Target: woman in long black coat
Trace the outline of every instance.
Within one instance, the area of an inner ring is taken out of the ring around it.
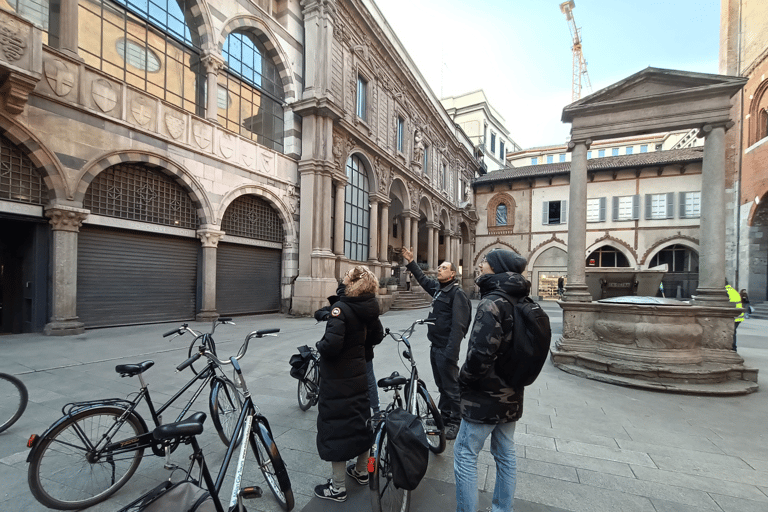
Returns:
[[[320,365],[321,385],[318,405],[317,434],[316,442],[320,458],[332,463],[333,475],[326,484],[315,486],[315,493],[318,497],[335,501],[346,501],[345,472],[361,484],[367,484],[368,476],[366,467],[369,449],[373,441],[372,431],[369,425],[370,407],[366,369],[366,350],[370,350],[384,338],[383,328],[379,319],[379,308],[375,294],[378,287],[378,280],[366,266],[355,266],[344,278],[345,292],[332,307],[323,338],[316,344],[320,355]],[[347,466],[346,461],[356,457],[356,463]]]

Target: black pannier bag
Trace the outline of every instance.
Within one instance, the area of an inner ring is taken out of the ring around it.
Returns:
[[[311,350],[307,345],[297,347],[300,353],[290,356],[289,363],[291,367],[290,371],[290,375],[295,378],[300,380],[304,378],[310,361],[312,357]]]
[[[215,512],[215,506],[209,492],[198,486],[193,481],[185,480],[177,483],[165,482],[149,492],[127,507],[119,512]]]
[[[387,444],[395,488],[414,490],[426,473],[429,459],[429,447],[423,425],[418,417],[398,407],[386,416],[386,435],[388,439]]]

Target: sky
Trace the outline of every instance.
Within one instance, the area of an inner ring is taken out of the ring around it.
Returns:
[[[513,140],[523,148],[560,144],[567,140],[571,126],[560,121],[563,107],[571,103],[572,65],[572,40],[567,19],[559,8],[560,0],[374,0],[437,97],[447,97],[483,88],[490,103],[502,116]],[[582,48],[594,93],[649,66],[695,72],[718,73],[720,1],[716,0],[575,0],[574,19],[581,32]],[[591,93],[585,88],[582,97]]]

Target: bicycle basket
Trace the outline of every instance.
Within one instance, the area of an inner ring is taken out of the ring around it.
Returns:
[[[167,481],[147,493],[127,507],[119,512],[215,512],[215,506],[210,494],[192,481],[185,480],[180,482],[174,483]]]
[[[290,375],[295,378],[300,380],[304,378],[310,361],[312,357],[311,350],[307,345],[300,347],[298,347],[299,353],[291,356],[289,363],[291,367],[290,371]]]

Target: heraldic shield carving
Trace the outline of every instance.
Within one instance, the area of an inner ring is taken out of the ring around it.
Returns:
[[[166,112],[165,117],[166,126],[170,135],[175,139],[178,139],[183,133],[185,124],[184,119],[179,113],[175,112]]]
[[[104,112],[110,112],[115,106],[117,102],[117,92],[112,88],[112,84],[106,80],[102,78],[92,81],[92,98],[97,107]]]
[[[75,80],[74,72],[70,71],[66,63],[58,59],[49,60],[44,63],[44,73],[47,81],[54,93],[58,96],[64,96],[70,92],[74,86]]]
[[[193,131],[193,135],[196,142],[201,149],[206,149],[210,145],[212,137],[212,127],[206,124],[197,122],[192,125]]]
[[[135,120],[139,125],[144,126],[151,120],[152,108],[147,99],[141,96],[136,96],[131,103],[131,111]]]
[[[11,20],[4,19],[0,21],[0,48],[4,56],[8,62],[13,62],[20,59],[24,55],[27,44],[19,33],[19,28],[17,24]]]

